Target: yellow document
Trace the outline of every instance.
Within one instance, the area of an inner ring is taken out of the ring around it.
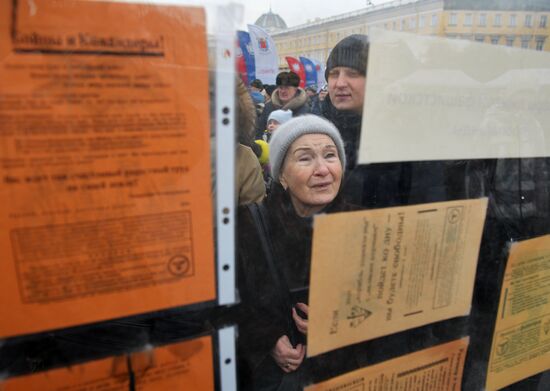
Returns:
[[[127,391],[130,386],[130,369],[134,379],[135,389],[139,391],[190,390],[214,390],[214,374],[212,342],[211,337],[206,336],[187,341],[156,348],[150,351],[134,353],[129,356],[119,356],[30,375],[8,379],[4,382],[0,381],[0,391],[89,391],[94,390]]]
[[[487,198],[446,202],[324,215],[315,218],[314,227],[309,304],[308,355],[313,356],[345,346],[445,319],[469,314],[478,254],[487,206]]]
[[[464,363],[469,340],[468,337],[413,353],[358,370],[306,388],[306,391],[395,391],[401,390],[414,391],[459,391],[461,386]]]
[[[504,277],[487,373],[487,390],[496,390],[543,371],[550,369],[550,234],[539,238],[514,243],[511,247]]]
[[[494,158],[539,157],[550,155],[550,72],[550,54],[546,52],[479,43],[466,40],[437,37],[383,30],[373,28],[369,35],[370,43],[362,128],[358,163]]]
[[[37,332],[215,299],[210,160],[208,71],[205,11],[201,8],[66,0],[5,1],[0,0],[0,320],[0,337]]]

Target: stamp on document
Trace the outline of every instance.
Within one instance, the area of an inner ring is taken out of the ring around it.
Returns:
[[[350,327],[355,328],[359,326],[362,323],[368,318],[371,316],[372,313],[373,312],[365,308],[355,305],[351,308],[351,312],[347,317],[347,319],[350,320]]]
[[[189,271],[191,267],[191,263],[188,257],[181,255],[176,255],[171,257],[167,265],[168,270],[172,275],[180,277],[186,275]]]

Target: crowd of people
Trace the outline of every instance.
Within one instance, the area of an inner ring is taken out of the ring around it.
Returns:
[[[366,354],[361,346],[340,349],[318,357],[306,359],[308,320],[307,298],[314,214],[425,203],[486,196],[490,199],[486,227],[492,241],[481,247],[478,279],[483,282],[475,286],[474,298],[481,300],[472,310],[472,320],[481,319],[471,337],[479,342],[490,327],[498,299],[494,297],[499,280],[488,278],[504,266],[497,254],[503,243],[514,238],[545,234],[548,218],[548,202],[525,196],[527,190],[539,186],[544,190],[539,194],[548,195],[548,161],[528,159],[524,164],[540,164],[539,179],[521,193],[500,176],[505,163],[511,169],[505,174],[515,182],[530,180],[533,170],[520,171],[523,165],[504,161],[452,161],[401,162],[363,165],[357,163],[365,97],[369,43],[366,35],[351,35],[341,40],[332,50],[327,60],[325,76],[328,84],[321,88],[301,88],[299,76],[292,72],[282,72],[277,76],[275,88],[270,94],[262,83],[253,82],[255,90],[243,95],[249,102],[239,99],[239,105],[253,107],[248,111],[258,115],[254,126],[249,125],[248,147],[255,152],[256,159],[250,159],[259,197],[252,202],[249,197],[239,197],[238,228],[238,284],[243,322],[239,326],[240,377],[242,389],[261,390],[297,390],[312,382],[319,373],[325,378],[342,373],[341,364],[345,363],[345,372],[365,365]],[[444,328],[428,325],[425,329],[411,331],[415,338],[394,336],[390,342],[405,345],[412,342],[426,347],[453,333],[461,335],[463,324],[451,324]],[[479,343],[479,348],[472,348],[468,367],[487,360],[488,346]],[[251,98],[255,92],[264,97],[261,107]]]
[[[333,123],[342,135],[348,164],[346,170],[355,166],[363,106],[368,49],[368,41],[366,35],[353,35],[344,39],[336,45],[328,59],[325,75],[328,84],[320,87],[310,85],[301,89],[299,76],[291,71],[280,72],[276,78],[276,86],[264,85],[257,79],[250,83],[248,96],[239,95],[238,103],[242,107],[250,107],[250,100],[254,106],[257,117],[254,141],[248,145],[258,157],[267,191],[269,192],[271,180],[275,180],[270,169],[269,148],[270,141],[277,128],[292,118],[312,114],[326,119]],[[248,202],[240,199],[239,203],[243,204]]]
[[[246,171],[238,164],[237,175],[238,198],[240,206],[238,213],[238,285],[244,322],[239,327],[240,378],[243,389],[260,390],[295,390],[310,382],[312,373],[322,371],[333,372],[335,360],[323,358],[305,360],[308,323],[307,293],[308,289],[313,216],[318,213],[326,213],[356,209],[360,206],[347,201],[347,178],[354,169],[363,107],[368,49],[367,36],[354,34],[338,43],[328,58],[326,70],[328,85],[318,89],[316,85],[300,88],[300,79],[297,73],[284,71],[277,75],[275,88],[271,91],[258,80],[251,81],[248,94],[239,93],[238,102],[240,118],[244,109],[250,115],[257,114],[253,141],[239,137],[239,150],[255,150],[257,158],[254,162],[248,162]],[[240,133],[250,134],[250,121],[238,120]],[[239,81],[241,93],[245,84]]]
[[[299,75],[284,70],[277,75],[275,88],[271,91],[258,80],[251,82],[248,94],[239,94],[239,113],[245,108],[249,114],[257,114],[254,141],[239,141],[256,152],[255,170],[251,170],[252,162],[248,163],[247,176],[237,172],[237,189],[248,189],[239,193],[238,231],[238,285],[244,322],[240,325],[239,350],[241,359],[240,376],[243,389],[262,390],[295,390],[311,382],[314,373],[338,373],[334,365],[351,360],[324,356],[305,360],[308,323],[308,293],[313,216],[318,213],[329,213],[376,206],[368,203],[372,199],[363,194],[367,181],[381,180],[376,175],[357,166],[357,153],[364,101],[369,42],[366,35],[352,35],[339,42],[332,50],[327,62],[325,75],[327,86],[301,88]],[[399,187],[401,178],[383,178]],[[260,195],[261,200],[254,199],[245,193]],[[375,197],[379,206],[387,200]],[[249,120],[245,133],[250,134]],[[256,190],[251,190],[252,182]]]

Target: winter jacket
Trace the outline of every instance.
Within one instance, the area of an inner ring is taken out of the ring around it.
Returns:
[[[328,95],[321,104],[321,115],[335,124],[341,134],[345,144],[347,164],[342,193],[349,202],[366,207],[373,208],[441,201],[445,200],[445,192],[443,172],[443,165],[439,162],[403,162],[374,164],[358,166],[357,162],[361,132],[362,116],[353,112],[337,110],[332,104]]]
[[[239,144],[238,143],[236,155],[236,178],[235,195],[239,205],[241,205],[253,202],[258,202],[262,201],[266,194],[266,187],[263,178],[263,172],[257,157],[250,147]]]
[[[302,88],[298,88],[295,96],[290,101],[285,104],[281,102],[278,96],[278,90],[275,90],[272,95],[272,99],[266,104],[261,115],[258,119],[256,129],[256,139],[261,139],[264,131],[267,127],[267,120],[272,111],[280,109],[285,110],[291,110],[293,114],[293,117],[310,113],[310,109],[307,94]]]
[[[343,372],[337,370],[338,366],[353,360],[336,359],[333,355],[323,359],[316,358],[304,360],[296,372],[288,376],[278,367],[270,354],[278,339],[284,335],[288,335],[294,345],[305,342],[305,337],[298,332],[291,315],[291,309],[298,302],[307,302],[307,295],[309,280],[313,218],[301,218],[295,212],[288,194],[279,183],[273,183],[273,189],[263,203],[267,212],[269,230],[271,234],[268,238],[273,246],[273,260],[282,284],[278,284],[268,264],[262,248],[258,230],[247,207],[240,207],[238,217],[238,286],[241,299],[238,352],[241,360],[239,367],[243,388],[255,390],[276,389],[285,376],[292,379],[283,385],[285,390],[291,391],[311,382],[313,374],[326,376]],[[323,212],[327,213],[353,209],[350,205],[343,202],[338,196]]]

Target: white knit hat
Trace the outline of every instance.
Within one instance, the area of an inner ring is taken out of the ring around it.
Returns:
[[[306,115],[295,117],[280,126],[274,134],[270,142],[270,160],[273,179],[278,182],[281,168],[288,149],[295,140],[304,135],[309,134],[324,134],[330,137],[336,145],[343,170],[346,166],[346,160],[344,147],[344,143],[338,130],[333,124],[325,119],[315,115]]]
[[[275,110],[273,111],[269,114],[267,122],[269,123],[270,120],[274,120],[278,122],[280,124],[282,124],[288,121],[292,118],[292,111],[288,110],[284,110],[278,109],[280,110]]]

